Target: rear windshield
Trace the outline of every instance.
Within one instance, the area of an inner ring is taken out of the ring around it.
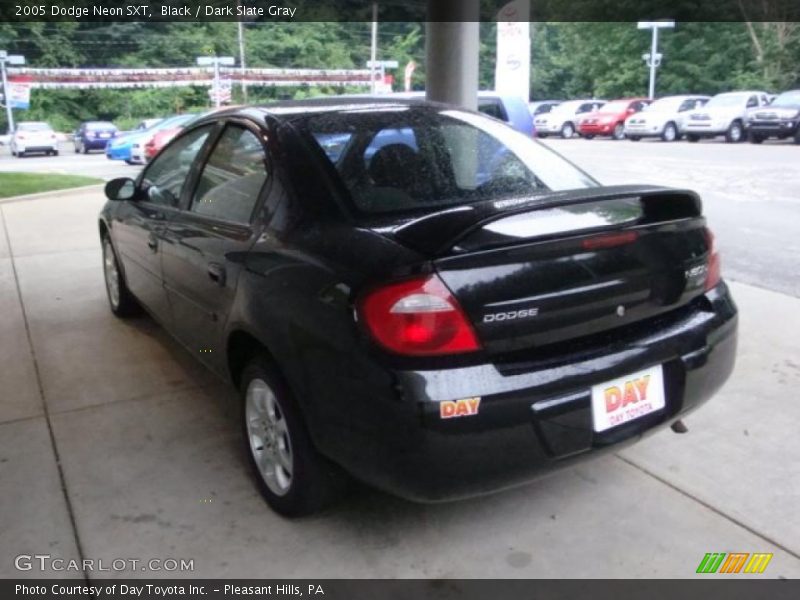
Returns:
[[[397,106],[381,107],[325,113],[303,117],[295,125],[316,143],[337,171],[357,210],[368,214],[422,211],[489,200],[523,197],[547,192],[598,186],[596,182],[573,165],[544,146],[504,124],[477,114],[458,110]]]
[[[43,122],[22,122],[24,123],[19,123],[17,128],[19,131],[40,132],[48,132],[52,131],[52,127],[48,124]]]

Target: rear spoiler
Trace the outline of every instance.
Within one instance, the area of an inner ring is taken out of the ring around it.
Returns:
[[[648,223],[698,217],[702,215],[702,201],[694,191],[657,186],[623,185],[545,193],[540,195],[483,202],[441,210],[407,222],[393,229],[391,233],[399,241],[426,253],[438,254],[451,248],[461,239],[473,231],[495,220],[530,211],[588,203],[626,199],[639,199],[643,208],[643,222]]]

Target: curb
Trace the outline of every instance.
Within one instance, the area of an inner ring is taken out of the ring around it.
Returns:
[[[97,189],[102,189],[105,183],[76,187],[65,188],[43,192],[0,198],[0,204],[42,199],[53,197],[67,193],[82,191],[87,191]]]

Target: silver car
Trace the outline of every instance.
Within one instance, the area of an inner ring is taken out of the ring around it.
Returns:
[[[640,112],[632,115],[626,119],[624,129],[625,136],[632,141],[638,141],[644,137],[659,137],[664,141],[670,142],[678,140],[685,134],[686,118],[691,111],[701,108],[709,100],[709,96],[693,95],[677,95],[664,97],[657,100]]]
[[[12,155],[20,158],[32,153],[43,153],[47,155],[58,155],[58,139],[52,127],[47,122],[34,122],[20,122],[11,137],[10,144],[10,148]]]
[[[690,112],[687,119],[685,128],[688,141],[695,142],[704,137],[710,137],[724,136],[726,141],[730,143],[737,143],[745,140],[745,132],[746,114],[748,109],[761,107],[769,105],[769,95],[762,91],[739,91],[719,94],[711,98],[701,109]]]

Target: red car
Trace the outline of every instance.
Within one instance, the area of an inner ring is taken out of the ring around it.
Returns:
[[[609,136],[616,140],[625,139],[624,126],[625,121],[630,115],[642,110],[652,102],[646,98],[628,98],[615,100],[607,103],[598,111],[590,113],[579,121],[578,128],[580,135],[587,139],[591,139],[597,136]]]

